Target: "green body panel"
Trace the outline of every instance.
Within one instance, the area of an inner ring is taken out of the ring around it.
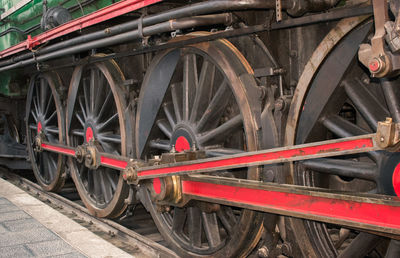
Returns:
[[[26,39],[28,35],[34,36],[43,32],[40,28],[40,23],[43,11],[43,0],[31,0],[24,6],[14,12],[0,22],[0,33],[4,32],[12,28],[16,28],[23,31],[29,30],[28,34],[24,34],[14,31],[12,31],[0,37],[0,51],[1,51],[21,42]],[[75,19],[88,14],[119,1],[111,0],[97,0],[85,5],[79,5],[85,3],[85,1],[79,0],[65,0],[61,1],[57,0],[47,0],[47,9],[56,6],[61,6],[67,9],[77,7],[71,13],[72,18]],[[0,94],[7,95],[7,96],[24,94],[25,90],[21,91],[22,90],[13,91],[11,84],[14,80],[14,73],[0,73]],[[6,11],[23,0],[0,0],[0,8],[2,8]],[[3,13],[1,10],[0,14]]]

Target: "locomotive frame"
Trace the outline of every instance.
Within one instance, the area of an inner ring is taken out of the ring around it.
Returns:
[[[398,215],[400,187],[400,167],[398,163],[400,108],[396,86],[398,71],[398,1],[375,0],[370,3],[343,2],[344,7],[336,7],[339,1],[202,1],[188,5],[171,1],[124,0],[96,12],[68,22],[0,52],[0,72],[16,71],[19,76],[31,76],[26,103],[25,126],[26,142],[35,175],[42,187],[49,191],[59,191],[68,175],[72,177],[83,201],[92,214],[102,217],[119,217],[129,206],[141,201],[152,215],[157,226],[174,250],[182,256],[244,256],[252,253],[257,246],[259,256],[277,255],[322,257],[385,254],[393,258],[400,252]],[[273,32],[292,48],[287,54],[269,41]],[[123,22],[116,20],[138,9],[139,19]],[[291,37],[305,39],[309,32],[312,37],[308,45]],[[266,18],[275,18],[276,22],[257,22]],[[117,25],[107,27],[106,20],[114,21]],[[87,28],[82,35],[70,33]],[[197,28],[213,29],[205,33]],[[62,86],[65,80],[69,81],[69,87]],[[37,72],[27,71],[32,66]]]

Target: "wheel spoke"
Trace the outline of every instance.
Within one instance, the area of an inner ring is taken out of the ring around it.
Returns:
[[[105,174],[105,176],[109,182],[113,192],[117,189],[118,175],[115,171],[108,169],[106,169]]]
[[[105,201],[107,204],[110,200],[111,202],[112,197],[113,197],[111,188],[106,177],[104,175],[105,172],[104,169],[100,169],[98,174],[99,176],[99,178],[100,184]]]
[[[207,239],[210,246],[210,247],[214,247],[218,246],[221,242],[219,230],[216,213],[210,213],[202,212],[203,226],[206,236]]]
[[[177,91],[178,84],[173,84],[169,87],[171,87],[172,103],[173,101],[174,110],[177,123],[178,122],[180,122],[182,120],[180,106],[180,99],[178,95],[178,89]]]
[[[172,130],[169,125],[167,121],[164,119],[160,119],[162,120],[157,120],[156,123],[160,130],[170,139],[171,139],[172,135]]]
[[[50,116],[49,118],[45,120],[46,125],[47,124],[51,121],[52,121],[52,119],[56,118],[57,112],[57,110],[54,110],[54,111]]]
[[[96,118],[97,120],[101,118],[107,107],[109,107],[109,102],[112,98],[112,92],[109,88],[109,90],[106,97],[104,102]]]
[[[172,128],[176,125],[176,121],[173,114],[172,115],[171,105],[172,105],[169,101],[168,103],[164,103],[163,106],[164,113],[165,113],[171,128]]]
[[[233,213],[232,208],[228,207],[222,207],[218,210],[217,215],[218,217],[229,235],[233,235],[234,233],[233,229],[237,221],[237,220],[234,214]]]
[[[105,141],[103,141],[102,140],[101,145],[103,148],[105,152],[112,154],[119,155],[119,153],[117,149],[109,143]]]
[[[355,258],[359,257],[362,258],[364,257],[376,247],[379,242],[380,237],[376,235],[374,235],[367,233],[362,232],[357,235],[357,236],[350,244],[338,257],[341,258]]]
[[[366,88],[364,84],[358,81],[345,81],[343,82],[347,94],[352,101],[356,108],[361,114],[372,130],[376,131],[378,122],[382,117],[386,117],[390,116],[385,106],[383,106],[379,100]]]
[[[77,136],[85,137],[84,136],[84,131],[81,129],[76,129],[72,130],[72,135]]]
[[[105,83],[103,74],[100,73],[99,76],[100,77],[99,79],[96,95],[94,106],[93,116],[94,115],[95,116],[99,114],[97,113],[99,109],[101,99],[102,99],[101,97],[104,86]]]
[[[188,121],[189,121],[189,117],[191,109],[191,104],[193,103],[193,99],[195,95],[196,90],[198,87],[198,80],[197,71],[196,56],[193,54],[188,54],[183,57],[184,61],[183,74],[183,88],[182,86],[183,94],[183,120]]]
[[[195,122],[201,112],[208,103],[209,101],[210,92],[212,92],[212,87],[214,82],[215,72],[215,66],[206,60],[202,64],[199,81],[199,85],[198,85],[190,117],[190,122]]]
[[[98,70],[92,69],[90,71],[90,106],[90,110],[91,114],[94,114],[95,106],[95,95],[96,97],[95,90],[95,86],[97,85],[96,83],[98,78],[95,73]]]
[[[104,201],[104,197],[102,194],[100,178],[100,175],[99,175],[102,169],[98,169],[96,170],[92,170],[88,173],[93,173],[93,179],[94,189],[93,193],[96,201],[96,203],[101,203]]]
[[[87,114],[84,106],[83,105],[82,101],[83,97],[81,96],[79,96],[79,102],[80,108],[85,120],[87,119]]]
[[[82,117],[81,119],[81,117],[76,111],[75,115],[79,122],[83,128],[85,127],[85,123],[83,119]]]
[[[45,109],[45,102],[47,98],[47,87],[46,82],[43,77],[42,79],[41,77],[40,82],[40,107],[43,112]]]
[[[36,91],[35,99],[36,107],[38,110],[38,114],[43,113],[41,112],[42,110],[40,108],[40,98],[39,100],[40,94],[39,89],[40,85],[40,81],[38,86],[38,83],[35,84],[35,93]]]
[[[54,101],[54,100],[51,94],[50,93],[50,97],[47,103],[44,114],[45,118],[47,116],[49,111],[50,111],[50,107],[53,105],[51,105]]]
[[[35,131],[36,133],[37,129],[37,126],[33,124],[30,124],[29,127],[30,129]]]
[[[242,153],[245,151],[237,149],[223,148],[216,148],[214,149],[207,149],[205,150],[207,158],[208,157],[216,157],[228,155],[232,155]]]
[[[385,79],[381,79],[381,85],[385,98],[387,104],[392,118],[395,123],[399,123],[400,121],[400,101],[399,99],[400,91],[398,88],[399,79],[393,81]]]
[[[396,258],[400,257],[400,241],[392,239],[391,241],[390,239],[390,243],[386,253],[385,258]]]
[[[207,132],[204,134],[200,136],[198,140],[200,144],[203,144],[212,140],[215,142],[224,141],[229,134],[235,131],[242,126],[243,123],[241,115],[237,115],[218,127],[212,130]]]
[[[35,114],[33,110],[30,111],[32,112],[30,112],[33,117],[36,123],[37,122],[38,122],[37,116]]]
[[[58,136],[59,132],[59,129],[57,127],[53,126],[46,126],[45,129],[45,131],[52,134],[57,134]]]
[[[182,233],[186,218],[186,213],[183,208],[181,208],[175,207],[174,210],[172,226],[172,231],[178,233]]]
[[[318,159],[315,159],[303,161],[302,164],[307,168],[318,172],[336,175],[354,178],[366,179],[371,181],[376,180],[379,174],[378,169],[375,163],[363,162],[330,158],[322,158]]]
[[[201,245],[201,237],[202,229],[201,231],[202,225],[201,212],[199,208],[195,207],[189,207],[187,208],[188,216],[188,231],[190,242],[192,246],[200,247]]]
[[[114,114],[103,123],[99,124],[97,128],[98,128],[99,132],[100,131],[110,125],[114,120],[118,119],[118,113],[116,113]]]
[[[149,144],[150,147],[156,149],[164,150],[165,151],[169,151],[171,147],[170,148],[170,144],[168,140],[151,140]]]
[[[225,108],[229,101],[231,96],[227,82],[226,83],[225,79],[218,89],[215,95],[212,99],[210,103],[205,111],[202,116],[197,125],[197,129],[199,133],[203,128],[208,124],[210,120],[214,121],[218,119],[223,111],[225,110]]]
[[[337,115],[332,115],[323,119],[322,122],[325,127],[336,135],[340,137],[348,137],[366,134],[370,133],[369,132],[352,123],[345,119]]]
[[[119,144],[121,143],[121,136],[119,135],[107,133],[108,134],[98,134],[98,140],[101,142],[107,142]]]
[[[35,98],[33,98],[34,109],[35,109],[37,115],[39,115],[41,113],[39,107],[38,106],[37,99]]]
[[[89,85],[87,85],[87,80],[83,80],[82,82],[83,82],[82,86],[83,90],[83,94],[85,103],[85,108],[87,116],[88,115],[91,113],[89,105],[90,103],[90,89],[86,89],[91,86]]]

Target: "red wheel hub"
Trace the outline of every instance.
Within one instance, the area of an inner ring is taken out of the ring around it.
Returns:
[[[37,127],[37,131],[39,134],[42,130],[42,126],[41,122],[38,122]]]
[[[179,152],[187,150],[190,150],[190,144],[188,140],[183,136],[179,136],[176,141],[175,144],[175,150]]]
[[[86,135],[85,133],[86,138],[86,142],[88,142],[88,143],[93,139],[94,139],[93,129],[90,127],[89,126],[86,130]]]
[[[396,195],[400,197],[400,162],[395,168],[394,172],[392,176],[392,182],[394,190],[396,194]]]
[[[153,181],[153,187],[154,191],[156,194],[160,194],[161,192],[161,182],[160,178],[154,178]]]

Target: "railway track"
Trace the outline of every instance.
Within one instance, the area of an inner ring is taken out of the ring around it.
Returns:
[[[14,173],[2,168],[0,171],[0,176],[4,179],[17,186],[80,224],[101,237],[130,254],[135,255],[140,254],[141,257],[178,257],[173,251],[167,248],[163,238],[152,221],[151,216],[141,204],[137,205],[133,211],[132,215],[121,219],[116,219],[112,220],[93,217],[84,206],[73,184],[67,185],[57,194],[49,192],[43,191],[40,186],[30,180],[31,175],[24,171],[23,174]]]

